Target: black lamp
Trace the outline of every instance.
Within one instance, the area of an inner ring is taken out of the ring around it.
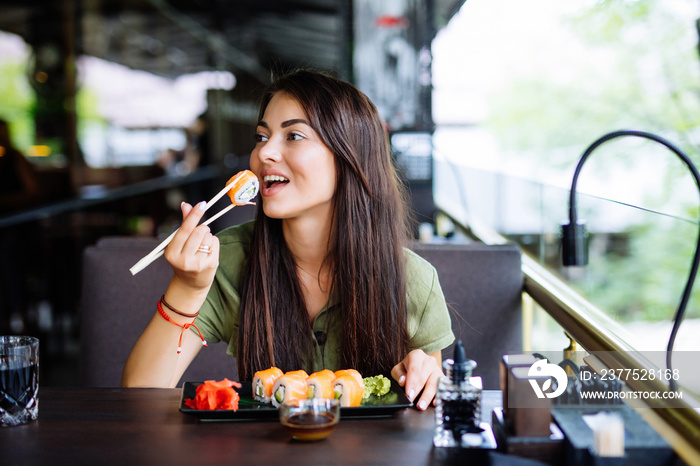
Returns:
[[[647,132],[628,130],[621,130],[604,135],[589,146],[581,157],[576,168],[572,182],[569,204],[569,224],[562,224],[562,260],[564,266],[581,266],[587,264],[587,254],[585,224],[577,220],[576,203],[576,186],[583,164],[595,149],[606,142],[619,137],[628,136],[640,137],[660,143],[676,154],[689,169],[699,190],[700,190],[700,174],[690,158],[678,148],[668,141],[656,135]],[[686,307],[690,297],[700,261],[700,233],[699,233],[693,260],[689,276],[674,318],[674,323],[667,347],[666,360],[667,369],[672,370],[672,352],[676,336],[684,315]],[[674,391],[678,388],[676,382],[671,376],[670,381],[670,389]]]

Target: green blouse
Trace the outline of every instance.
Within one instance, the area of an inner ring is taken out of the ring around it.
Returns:
[[[236,357],[238,336],[241,280],[253,230],[253,221],[223,230],[217,235],[220,241],[220,262],[214,282],[195,322],[206,340],[213,343],[223,341],[227,343],[227,354]],[[435,268],[411,250],[406,249],[407,265],[407,297],[409,350],[421,349],[429,354],[449,346],[455,339],[451,326],[451,321]],[[341,369],[340,344],[342,331],[341,306],[330,304],[323,308],[313,322],[314,355],[312,367],[303,367],[309,373],[326,368],[333,370]]]

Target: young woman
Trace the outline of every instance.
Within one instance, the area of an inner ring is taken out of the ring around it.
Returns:
[[[406,248],[410,237],[403,190],[392,163],[387,136],[376,109],[369,99],[352,85],[317,72],[297,71],[276,80],[264,93],[249,165],[261,182],[256,221],[227,229],[214,237],[206,226],[197,226],[203,214],[204,203],[182,206],[183,224],[164,254],[175,271],[160,308],[173,321],[180,324],[192,322],[191,316],[199,311],[195,323],[207,341],[227,341],[229,354],[237,357],[240,380],[251,380],[255,372],[275,365],[284,371],[353,368],[368,376],[390,372],[412,400],[422,391],[417,407],[424,410],[433,399],[441,372],[441,351],[454,340],[449,315],[434,267]],[[124,368],[123,384],[129,386],[174,386],[202,346],[198,332],[185,332],[180,356],[175,350],[180,330],[158,312],[136,344]]]

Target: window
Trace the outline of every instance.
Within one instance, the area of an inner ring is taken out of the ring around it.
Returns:
[[[618,129],[637,129],[659,134],[680,147],[700,164],[697,148],[700,144],[700,65],[696,21],[700,14],[697,2],[689,0],[662,1],[648,0],[568,2],[546,1],[533,4],[516,0],[470,0],[434,41],[435,204],[468,223],[482,222],[520,245],[528,254],[557,274],[618,324],[615,331],[638,350],[666,350],[672,320],[687,278],[698,232],[698,193],[690,175],[675,155],[660,145],[636,139],[619,139],[600,147],[586,164],[579,180],[579,216],[587,220],[590,237],[590,266],[575,271],[561,268],[559,256],[559,225],[568,216],[568,194],[575,165],[587,146],[602,135]],[[689,305],[675,345],[676,350],[700,350],[700,295],[695,292]]]

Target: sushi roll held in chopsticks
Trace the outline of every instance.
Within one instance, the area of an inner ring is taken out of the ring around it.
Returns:
[[[226,207],[205,221],[202,225],[208,225],[235,207],[243,205],[253,205],[252,199],[257,195],[259,187],[259,181],[253,172],[249,170],[245,170],[238,173],[228,180],[225,187],[208,202],[206,204],[205,211],[207,210],[226,194],[230,197],[232,204]],[[130,272],[135,275],[145,268],[158,258],[163,255],[166,247],[172,240],[179,229],[179,228],[168,237],[159,244],[159,245],[130,268]]]
[[[283,402],[288,401],[306,399],[308,392],[308,388],[306,380],[309,374],[302,370],[295,371],[287,372],[276,380],[274,385],[271,399],[272,403],[275,407],[279,407]]]
[[[308,399],[317,398],[325,398],[330,399],[334,398],[333,380],[335,379],[335,375],[333,371],[326,369],[321,371],[312,373],[307,379],[308,391]]]
[[[360,375],[360,381],[358,381],[355,375],[349,372],[353,370],[340,370],[335,373],[336,377],[333,382],[334,390],[334,397],[340,401],[341,407],[358,407],[362,401],[364,390],[364,385]]]
[[[226,184],[228,186],[232,186],[230,190],[227,193],[231,199],[233,205],[248,205],[257,194],[259,189],[259,181],[255,175],[249,170],[245,170],[238,173],[228,180]]]
[[[254,399],[265,403],[269,403],[272,396],[274,385],[277,379],[283,375],[282,370],[276,367],[272,367],[262,371],[257,371],[254,375],[252,385]]]

